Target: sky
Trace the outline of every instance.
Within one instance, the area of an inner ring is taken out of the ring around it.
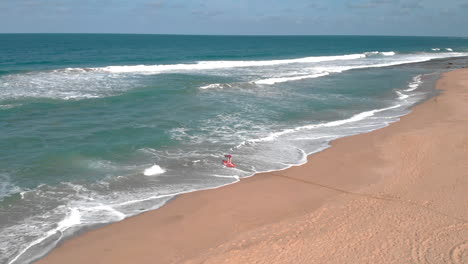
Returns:
[[[441,36],[468,36],[468,0],[293,0],[0,0],[0,33],[126,33],[171,34],[246,35],[388,35]]]

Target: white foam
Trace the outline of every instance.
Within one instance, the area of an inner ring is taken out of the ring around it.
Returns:
[[[241,180],[240,179],[239,176],[231,176],[213,174],[209,176],[220,178],[226,178],[233,179],[237,182]]]
[[[21,104],[3,104],[5,105],[0,105],[0,109],[10,109],[16,107],[21,106]]]
[[[418,75],[414,77],[412,82],[408,85],[409,88],[403,91],[408,92],[410,92],[416,90],[422,83],[422,75]]]
[[[403,92],[397,91],[396,92],[397,94],[399,99],[402,100],[403,100],[409,97],[410,96],[402,93]]]
[[[127,216],[123,213],[117,210],[110,205],[99,203],[99,204],[91,206],[87,204],[80,205],[80,210],[84,212],[85,213],[83,217],[83,218],[87,219],[87,223],[110,222],[119,221],[125,219]],[[103,218],[103,212],[107,212],[108,213],[107,218]]]
[[[61,236],[54,242],[54,247],[58,241],[63,237],[63,232],[72,227],[81,224],[81,214],[77,208],[70,208],[69,212],[65,218],[57,224],[56,228],[48,231],[41,237],[35,240],[28,245],[19,252],[13,259],[8,262],[8,264],[12,264],[16,262],[24,253],[32,247],[40,243],[59,232]]]
[[[392,51],[386,52],[373,51],[371,52],[367,52],[365,53],[366,57],[376,55],[388,56],[392,56],[396,55],[396,52]]]
[[[251,67],[272,66],[277,65],[299,63],[312,63],[345,60],[353,60],[363,58],[365,58],[365,54],[347,54],[349,55],[327,56],[305,57],[304,58],[277,60],[242,61],[201,61],[191,64],[179,64],[157,65],[137,65],[115,66],[111,66],[96,68],[90,68],[91,70],[96,71],[115,73],[155,73],[179,71],[200,70],[221,69],[226,68]]]
[[[387,56],[392,56],[396,55],[396,53],[392,51],[388,52],[381,52],[382,55]]]
[[[438,48],[433,48],[430,50],[435,51],[440,51],[442,49]]]
[[[299,151],[301,153],[301,157],[297,163],[301,164],[305,164],[307,161],[308,154],[302,149],[295,147],[295,149]],[[287,164],[290,165],[295,165],[293,164]]]
[[[373,68],[378,68],[413,63],[423,62],[435,59],[454,57],[464,56],[468,55],[468,53],[459,53],[453,52],[455,53],[442,53],[430,55],[431,54],[421,54],[412,56],[408,56],[403,58],[397,58],[386,61],[379,63],[381,61],[368,61],[371,63],[365,64],[357,64],[346,66],[324,66],[312,68],[323,72],[336,73],[340,73],[346,71],[358,69]]]
[[[132,86],[131,80],[121,78],[117,79],[111,78],[108,73],[91,72],[79,73],[62,70],[52,71],[39,71],[26,73],[6,75],[0,77],[0,100],[5,99],[32,98],[50,98],[68,100],[90,99],[114,95],[120,92],[130,89]],[[0,108],[12,108],[11,104]]]
[[[153,200],[165,198],[169,198],[169,199],[177,196],[181,194],[185,194],[201,190],[204,190],[215,189],[228,185],[233,183],[228,183],[224,184],[212,187],[208,187],[200,189],[191,189],[172,193],[156,195],[140,199],[136,199],[119,203],[111,205],[115,207],[120,206],[126,206],[143,202]],[[239,178],[239,176],[234,176],[231,178]]]
[[[201,89],[221,89],[223,88],[222,84],[216,83],[215,84],[211,84],[199,87]]]
[[[331,73],[327,72],[323,72],[325,73],[321,73],[306,75],[295,76],[287,77],[280,77],[264,79],[256,81],[255,81],[252,83],[259,84],[271,85],[273,84],[299,80],[306,79],[316,78],[328,75]]]
[[[272,133],[265,137],[257,139],[248,140],[249,143],[254,143],[261,142],[272,141],[279,137],[283,135],[288,134],[299,131],[306,130],[323,127],[334,127],[342,125],[349,123],[360,121],[376,114],[377,113],[401,107],[402,105],[398,104],[393,106],[385,108],[377,109],[369,111],[362,112],[358,114],[356,114],[351,117],[346,119],[333,121],[325,123],[308,125],[303,126],[292,129],[287,129],[277,132]]]
[[[309,140],[326,139],[333,139],[339,136],[335,135],[327,135],[325,136],[320,136],[304,137],[296,137],[293,139],[291,139],[295,141],[304,140]]]
[[[346,71],[357,69],[372,68],[376,68],[392,66],[409,63],[414,63],[427,61],[432,59],[439,58],[453,57],[467,55],[463,53],[440,53],[435,56],[423,55],[414,56],[406,57],[403,59],[394,59],[381,63],[377,62],[377,63],[370,61],[365,64],[357,64],[346,66],[324,66],[309,68],[319,73],[310,74],[308,75],[290,76],[271,78],[261,80],[253,81],[253,83],[258,84],[262,84],[271,85],[277,83],[300,80],[302,79],[315,78],[326,76],[333,73],[340,73]],[[415,90],[419,86],[421,82],[419,77],[415,79],[414,83],[410,84],[410,87],[416,87]],[[375,52],[381,54],[386,53],[385,57],[386,56],[393,56],[396,54],[393,52]],[[405,90],[408,91],[413,91],[411,90]]]
[[[304,75],[288,77],[283,77],[271,78],[262,80],[254,81],[254,83],[259,84],[275,84],[275,83],[292,81],[310,78],[316,78],[328,75],[334,73],[339,73],[351,70],[363,69],[368,68],[378,68],[392,66],[409,63],[414,63],[428,61],[432,59],[461,56],[468,55],[463,53],[441,53],[436,56],[432,56],[422,55],[406,58],[403,60],[392,60],[387,62],[381,63],[377,63],[361,64],[345,66],[323,66],[311,68],[313,70],[321,72],[319,73],[308,75]],[[420,84],[420,76],[418,81],[416,78],[414,83],[410,84],[410,87],[416,87],[415,90]]]
[[[428,61],[432,59],[462,56],[468,55],[465,53],[441,53],[437,54],[423,53],[398,56],[395,52],[376,52],[368,52],[361,54],[353,54],[337,56],[327,56],[309,57],[294,59],[259,61],[202,61],[192,64],[153,65],[110,66],[98,68],[92,68],[93,71],[109,72],[114,73],[150,73],[154,74],[158,73],[197,70],[204,70],[243,67],[251,67],[270,66],[297,63],[319,63],[334,61],[351,61],[365,58],[370,55],[375,54],[380,54],[384,56],[397,58],[382,62],[379,60],[375,61],[371,60],[361,64],[354,64],[347,66],[335,66],[343,69],[339,71],[330,71],[333,72],[339,72],[352,69],[379,67],[383,67],[409,63],[414,63]],[[218,85],[208,86],[203,86],[205,89],[219,87]]]
[[[182,64],[167,64],[145,65],[124,65],[88,68],[67,68],[59,70],[53,71],[59,73],[67,72],[65,73],[82,74],[92,72],[123,73],[131,73],[152,74],[168,72],[221,69],[245,67],[256,67],[301,63],[319,63],[335,61],[351,61],[364,58],[375,55],[390,56],[394,56],[398,54],[393,51],[386,51],[384,52],[376,51],[354,54],[330,56],[315,56],[292,59],[272,60],[244,61],[199,61],[194,63]],[[448,51],[452,51],[451,49],[447,49]]]
[[[165,170],[158,165],[157,166],[156,164],[151,167],[144,170],[143,174],[146,176],[151,176],[158,175],[162,174],[166,172],[166,170]]]
[[[81,223],[81,215],[78,209],[76,208],[70,208],[70,212],[62,221],[58,223],[56,230],[59,231],[64,231],[70,227],[77,225]]]
[[[9,175],[5,174],[0,174],[0,200],[5,197],[15,193],[20,193],[21,196],[22,189],[14,184],[13,184]]]
[[[399,104],[396,105],[384,108],[367,111],[357,114],[347,119],[334,121],[319,125],[317,126],[330,127],[331,127],[353,122],[359,121],[372,116],[377,113],[397,108],[402,106]]]
[[[453,49],[449,48],[444,48],[448,51],[453,52]]]

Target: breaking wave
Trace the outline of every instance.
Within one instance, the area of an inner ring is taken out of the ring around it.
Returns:
[[[316,78],[326,76],[330,74],[329,72],[325,72],[321,73],[307,75],[303,75],[287,77],[280,77],[264,79],[256,81],[252,82],[256,84],[261,84],[272,85],[278,83],[293,81],[305,79]]]
[[[368,57],[377,55],[386,56],[392,56],[396,55],[396,52],[392,51],[386,52],[372,51],[374,52],[367,52],[364,54]]]
[[[294,59],[274,60],[244,61],[201,61],[191,64],[152,65],[144,65],[122,66],[110,66],[98,68],[88,68],[88,70],[113,73],[130,73],[134,72],[145,73],[155,73],[179,71],[203,70],[222,69],[229,68],[250,67],[273,66],[286,64],[303,63],[314,63],[344,60],[353,60],[367,57],[365,54],[348,54],[350,55],[330,56],[307,57]],[[66,69],[69,71],[73,69]]]

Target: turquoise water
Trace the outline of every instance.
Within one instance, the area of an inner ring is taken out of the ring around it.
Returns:
[[[455,58],[468,55],[468,39],[455,38],[401,37],[303,36],[277,37],[134,35],[55,34],[0,34],[0,186],[0,263],[27,263],[50,250],[63,238],[85,227],[120,220],[143,211],[158,208],[177,194],[229,184],[258,172],[282,169],[305,162],[306,155],[325,149],[331,140],[345,136],[375,130],[395,121],[413,105],[434,94],[432,84],[440,72],[447,70],[448,61],[454,66],[465,62]],[[233,154],[238,167],[234,170],[223,167],[220,161],[226,153]]]

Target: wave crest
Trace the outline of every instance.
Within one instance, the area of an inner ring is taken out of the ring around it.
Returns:
[[[387,52],[373,51],[371,52],[365,52],[366,57],[377,56],[392,56],[396,55],[396,52],[392,51]]]
[[[130,73],[134,72],[147,73],[156,73],[174,71],[201,70],[205,70],[229,68],[249,67],[273,66],[278,65],[298,63],[312,63],[332,61],[343,60],[353,60],[367,57],[365,54],[347,54],[349,55],[326,56],[307,57],[294,59],[272,60],[246,61],[201,61],[191,64],[145,65],[109,66],[98,68],[89,68],[96,71],[115,73]]]

